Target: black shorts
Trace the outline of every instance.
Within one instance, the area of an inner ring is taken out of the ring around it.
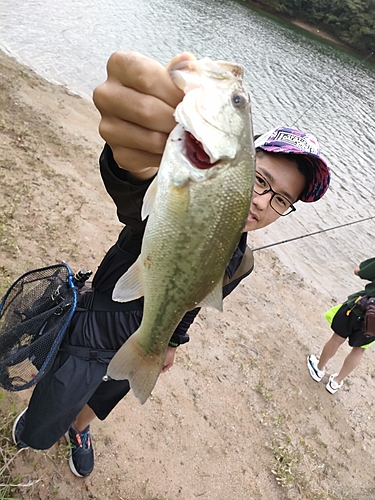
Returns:
[[[359,317],[353,312],[347,313],[350,309],[345,303],[337,312],[334,317],[331,326],[332,330],[338,335],[343,338],[348,338],[348,342],[351,347],[361,347],[375,341],[375,337],[369,337],[364,334],[364,322],[363,318]]]
[[[102,378],[106,373],[108,364],[115,353],[138,327],[141,321],[142,315],[140,311],[120,312],[107,312],[87,311],[74,314],[65,343],[59,351],[51,369],[35,387],[25,417],[25,426],[19,438],[34,449],[48,449],[63,436],[84,406],[88,404],[99,419],[104,420],[121,399],[130,391],[128,380],[103,382]],[[112,342],[115,337],[116,343]]]

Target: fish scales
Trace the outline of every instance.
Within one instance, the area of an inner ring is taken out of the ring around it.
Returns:
[[[128,379],[134,393],[143,404],[149,397],[162,368],[169,340],[185,313],[198,306],[210,306],[222,310],[222,285],[225,269],[238,244],[248,215],[253,185],[255,159],[249,97],[242,84],[243,67],[225,62],[215,62],[203,59],[172,70],[171,75],[177,85],[187,92],[175,113],[177,125],[169,136],[158,174],[146,194],[142,211],[148,218],[140,256],[137,261],[117,283],[113,293],[113,300],[127,301],[144,295],[144,311],[140,327],[120,349],[109,364],[107,375],[115,379]]]
[[[238,203],[233,204],[233,210],[230,210],[230,203],[218,203],[206,196],[203,184],[198,184],[190,196],[190,203],[194,204],[197,210],[193,213],[188,210],[174,214],[165,202],[161,208],[166,213],[158,218],[159,224],[154,224],[144,247],[146,265],[150,272],[146,275],[144,283],[145,297],[145,309],[147,311],[149,299],[154,312],[153,316],[144,315],[143,325],[144,331],[152,327],[155,334],[148,340],[149,344],[158,344],[163,336],[166,344],[170,338],[165,338],[165,331],[174,331],[185,312],[195,308],[206,297],[208,288],[213,289],[218,283],[221,285],[225,268],[236,247],[225,232],[210,224],[214,216],[220,218],[223,222],[222,229],[236,222],[234,217],[239,216]],[[222,176],[211,181],[213,193],[217,188],[225,192],[225,186],[228,182],[233,196],[232,184],[237,180],[231,175],[224,180]],[[191,228],[185,239],[174,229],[178,225]],[[186,202],[181,196],[177,196],[179,208]],[[160,254],[164,257],[165,266],[160,265]],[[177,206],[176,202],[170,196],[172,205]],[[243,199],[243,203],[246,207],[249,199]],[[206,231],[205,238],[202,238],[202,232]],[[244,224],[242,215],[239,222]],[[207,226],[211,228],[207,235]],[[190,193],[186,188],[185,195]],[[195,259],[198,253],[200,260]],[[190,271],[194,267],[194,274]],[[242,235],[240,230],[238,238]],[[239,192],[234,196],[240,196]]]

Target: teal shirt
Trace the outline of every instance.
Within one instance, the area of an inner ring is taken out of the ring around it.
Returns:
[[[366,284],[364,290],[359,291],[348,296],[347,303],[350,308],[353,308],[355,302],[358,297],[365,295],[369,297],[375,297],[375,258],[371,258],[362,262],[359,266],[359,271],[358,276],[362,279],[367,280],[371,283]],[[359,316],[363,316],[363,311],[355,307],[353,311]]]

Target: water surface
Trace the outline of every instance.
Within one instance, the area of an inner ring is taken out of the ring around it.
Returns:
[[[297,203],[297,212],[254,234],[256,245],[279,241],[375,215],[374,187],[375,71],[374,67],[352,54],[287,23],[252,9],[245,3],[225,0],[73,0],[44,2],[40,0],[3,0],[0,15],[0,46],[48,79],[60,83],[89,98],[94,87],[106,78],[105,65],[110,54],[117,49],[137,50],[166,64],[175,54],[183,50],[190,50],[198,56],[236,61],[246,66],[245,79],[252,96],[254,127],[256,134],[280,124],[289,124],[310,130],[319,137],[324,154],[332,166],[332,184],[327,195],[316,204]],[[371,256],[375,248],[375,224],[373,220],[273,247],[284,263],[318,287],[323,289],[339,300],[362,284],[353,274],[353,268],[362,260]]]

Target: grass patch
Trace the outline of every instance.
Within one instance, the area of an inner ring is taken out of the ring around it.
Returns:
[[[256,392],[262,396],[266,401],[270,401],[272,399],[272,395],[266,388],[263,380],[259,380],[259,381],[256,387]]]
[[[350,493],[344,493],[338,496],[328,487],[324,485],[323,479],[330,469],[326,468],[329,446],[320,439],[320,432],[316,426],[311,430],[307,429],[305,438],[296,434],[294,428],[290,426],[290,418],[288,414],[276,413],[272,410],[272,399],[269,410],[261,413],[261,422],[266,429],[269,440],[267,447],[270,452],[270,472],[274,475],[276,483],[284,490],[283,500],[301,499],[306,500],[354,500]],[[259,382],[257,392],[264,396],[264,384]],[[340,468],[346,469],[345,464],[339,463]]]
[[[274,467],[272,470],[278,484],[284,487],[292,486],[298,490],[301,494],[305,490],[306,482],[305,474],[299,470],[299,465],[301,461],[301,454],[297,447],[293,446],[289,436],[285,435],[283,440],[274,438],[271,448],[274,458]]]

